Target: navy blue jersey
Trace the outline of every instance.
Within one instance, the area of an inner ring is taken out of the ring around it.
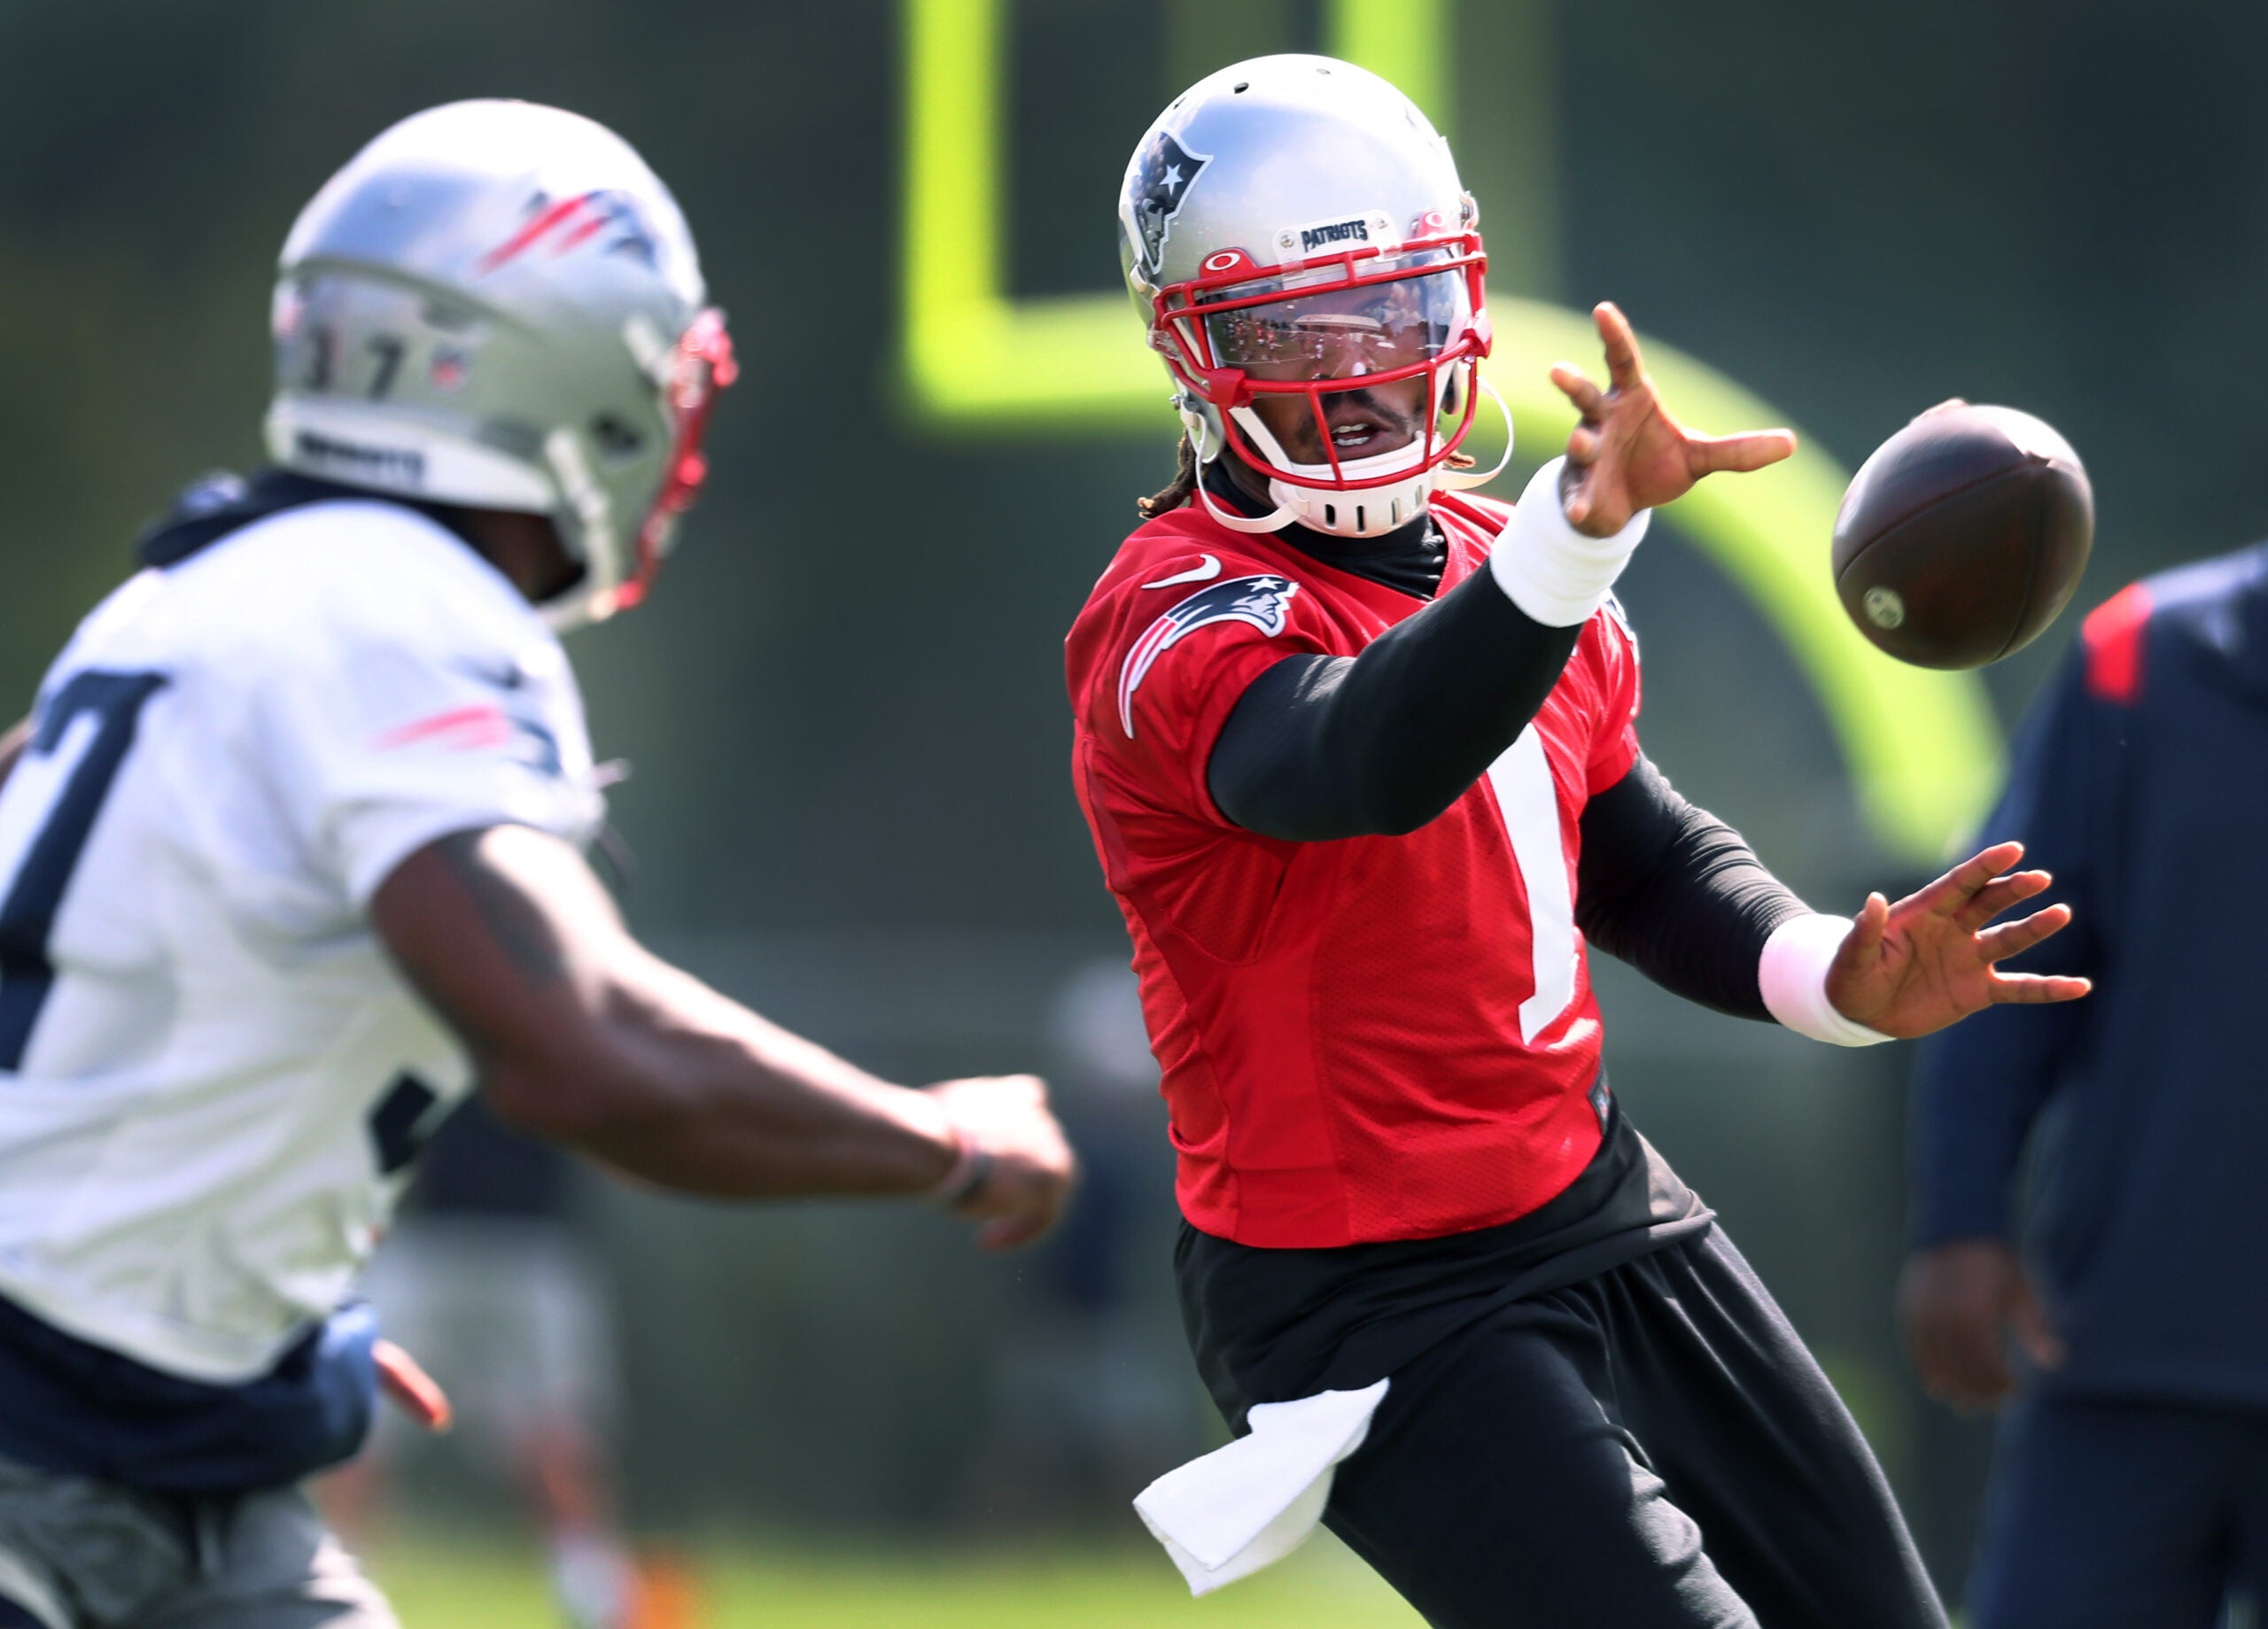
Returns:
[[[2072,927],[2012,965],[2093,977],[2096,993],[2070,1005],[1994,1007],[1934,1039],[1922,1051],[1915,1102],[1913,1241],[1918,1247],[1963,1237],[2021,1236],[2070,1358],[2044,1385],[2066,1392],[2147,1394],[2247,1404],[2268,1402],[2268,1299],[2259,1295],[2261,1191],[2256,1164],[2268,1147],[2268,1069],[2261,1061],[2262,932],[2268,896],[2268,544],[2135,584],[2088,617],[2079,648],[2024,724],[2008,790],[1981,837],[2021,840],[2076,914]]]

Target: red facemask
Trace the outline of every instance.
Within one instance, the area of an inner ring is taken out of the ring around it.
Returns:
[[[672,375],[665,391],[665,407],[675,431],[665,477],[637,533],[634,570],[613,592],[611,610],[631,609],[646,597],[666,555],[673,524],[693,503],[708,473],[702,446],[717,394],[734,382],[738,370],[722,310],[709,306],[695,317],[678,343],[672,360]]]
[[[1179,384],[1218,410],[1231,451],[1263,476],[1316,490],[1352,491],[1433,469],[1456,452],[1472,427],[1479,401],[1478,368],[1491,343],[1483,299],[1485,257],[1478,231],[1451,231],[1438,214],[1417,222],[1418,237],[1392,249],[1371,245],[1263,268],[1244,250],[1225,250],[1207,258],[1198,277],[1163,287],[1153,299],[1151,337]],[[1327,421],[1332,394],[1379,389],[1414,379],[1423,380],[1422,425],[1415,446],[1388,452],[1406,452],[1389,475],[1348,476]],[[1314,419],[1328,473],[1269,456],[1239,423],[1234,412],[1268,396],[1303,398]],[[1447,434],[1441,423],[1446,404],[1455,408]]]

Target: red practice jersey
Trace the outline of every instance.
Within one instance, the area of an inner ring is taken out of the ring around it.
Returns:
[[[1125,918],[1178,1158],[1177,1198],[1197,1229],[1253,1246],[1307,1247],[1446,1235],[1516,1220],[1563,1191],[1601,1143],[1600,1020],[1572,908],[1581,813],[1589,797],[1618,782],[1635,760],[1639,678],[1635,640],[1613,610],[1595,615],[1533,725],[1448,811],[1412,834],[1307,843],[1270,839],[1231,824],[1211,801],[1207,764],[1222,726],[1249,683],[1286,655],[1352,656],[1425,601],[1314,560],[1271,535],[1239,534],[1189,506],[1147,522],[1127,539],[1078,617],[1067,643],[1076,788],[1110,886]],[[1443,593],[1483,566],[1510,506],[1436,494],[1432,509],[1448,541]]]

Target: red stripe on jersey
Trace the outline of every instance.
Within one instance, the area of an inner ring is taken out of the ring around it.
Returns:
[[[2085,619],[2081,634],[2085,654],[2085,688],[2096,699],[2126,706],[2138,702],[2143,685],[2145,635],[2153,604],[2147,586],[2136,582],[2099,607]]]
[[[384,733],[375,743],[382,751],[444,737],[449,738],[447,744],[462,751],[506,744],[511,739],[512,726],[509,717],[501,706],[492,703],[477,703],[435,714]]]

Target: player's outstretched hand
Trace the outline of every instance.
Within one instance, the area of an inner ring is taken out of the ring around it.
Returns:
[[[379,1389],[391,1403],[423,1429],[438,1433],[448,1431],[453,1424],[453,1408],[444,1391],[408,1351],[391,1340],[380,1339],[374,1343],[372,1353]]]
[[[1037,1241],[1052,1227],[1065,1207],[1077,1176],[1076,1160],[1048,1106],[1045,1084],[1034,1075],[950,1080],[928,1089],[944,1106],[956,1129],[984,1164],[975,1187],[953,1206],[955,1213],[982,1222],[976,1241],[984,1249],[1000,1251],[1017,1249]]]
[[[2023,855],[2022,843],[1994,844],[1893,906],[1879,893],[1871,894],[1827,974],[1827,995],[1845,1018],[1895,1037],[1912,1038],[1932,1033],[1991,1005],[2052,1003],[2076,999],[2090,992],[2090,981],[2080,977],[2002,973],[1995,964],[2038,944],[2070,924],[2070,908],[2058,904],[1996,927],[1986,926],[1996,917],[2051,886],[2048,873],[2009,871]]]
[[[1917,1252],[1908,1259],[1901,1276],[1898,1298],[1899,1318],[1907,1353],[1921,1382],[1930,1395],[1964,1412],[1982,1412],[1999,1405],[2015,1386],[2008,1359],[2008,1338],[2012,1331],[2031,1361],[2046,1369],[2061,1364],[2064,1349],[2053,1332],[2014,1249],[1996,1237],[1952,1241]]]
[[[1790,456],[1797,443],[1792,431],[1775,429],[1721,436],[1698,435],[1678,423],[1664,405],[1645,369],[1634,331],[1618,306],[1604,301],[1593,310],[1609,373],[1610,387],[1603,392],[1573,364],[1563,361],[1553,368],[1550,376],[1583,416],[1568,438],[1561,503],[1569,523],[1589,536],[1609,537],[1620,531],[1637,512],[1673,502],[1709,473],[1753,471]]]

